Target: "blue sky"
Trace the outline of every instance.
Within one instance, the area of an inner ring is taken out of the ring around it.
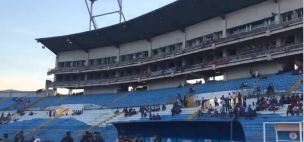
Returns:
[[[87,31],[89,27],[89,17],[84,0],[11,0],[1,0],[0,3],[0,82],[0,90],[10,89],[21,90],[36,90],[44,87],[45,81],[48,78],[46,73],[49,68],[53,68],[55,65],[55,55],[47,49],[42,50],[42,45],[36,42],[35,38],[47,37],[70,34],[85,31]],[[173,2],[175,0],[123,0],[123,11],[127,20],[131,19],[158,8]],[[94,13],[99,14],[118,10],[117,0],[100,0],[95,3]],[[118,23],[118,14],[114,14],[96,19],[99,27],[103,27]]]

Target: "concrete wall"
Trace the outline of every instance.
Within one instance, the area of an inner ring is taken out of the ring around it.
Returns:
[[[85,95],[89,95],[94,94],[98,95],[98,94],[113,93],[117,93],[117,86],[113,85],[109,85],[111,86],[99,86],[85,87],[84,89]]]
[[[249,7],[233,12],[232,13],[226,14],[227,24],[227,29],[235,27],[249,23],[255,21],[261,20],[267,18],[272,17],[272,12],[274,13],[278,13],[279,11],[277,4],[275,4],[273,0],[269,0],[267,1],[262,3]],[[285,1],[289,1],[291,0],[287,0]]]
[[[93,49],[89,50],[89,59],[95,59],[109,57],[115,56],[119,56],[119,49],[113,46],[107,46],[109,47],[105,47]]]
[[[211,34],[215,32],[223,31],[225,27],[225,20],[223,20],[219,17],[218,17],[211,19],[194,25],[186,28],[186,40],[189,40],[200,37],[202,36]]]
[[[277,73],[279,69],[282,69],[282,65],[277,62],[279,61],[275,61],[271,60],[273,61],[267,61],[259,62],[248,64],[244,64],[236,66],[228,67],[230,68],[225,68],[224,75],[225,80],[241,78],[248,77],[250,77],[250,69],[254,70],[258,70],[262,75],[264,74],[268,74]]]
[[[303,0],[278,0],[278,2],[280,9],[280,13],[282,13],[289,12],[289,11],[301,8],[303,8]]]
[[[148,82],[147,81],[148,90],[160,89],[164,88],[177,87],[181,84],[184,84],[185,80],[186,81],[183,76],[179,76],[177,77],[168,78],[160,79],[152,80]]]
[[[120,55],[123,55],[135,53],[145,51],[149,51],[150,47],[150,43],[148,41],[144,40],[140,40],[140,41],[133,42],[120,45]]]
[[[88,55],[85,51],[81,50],[77,50],[75,51],[70,51],[62,52],[58,53],[57,60],[59,62],[71,61],[86,60]]]
[[[174,31],[172,32],[158,36],[157,36],[153,38],[152,39],[152,49],[154,49],[170,45],[182,42],[184,41],[184,33],[183,33],[180,31]],[[159,28],[161,28],[160,26]]]

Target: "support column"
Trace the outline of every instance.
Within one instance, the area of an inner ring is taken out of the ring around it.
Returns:
[[[182,49],[186,49],[187,45],[187,33],[185,29],[184,36],[184,37],[182,45]]]
[[[55,68],[59,67],[58,66],[58,56],[56,56],[55,64]]]
[[[119,77],[119,70],[116,70],[116,77]]]
[[[223,57],[227,57],[227,49],[223,49],[222,51],[223,55]]]
[[[182,61],[182,67],[186,66],[187,64],[187,62],[185,58],[183,58]]]
[[[147,73],[151,73],[151,67],[150,66],[151,65],[147,66]]]
[[[87,56],[85,65],[87,66],[91,65],[89,63],[89,53],[87,53]]]
[[[149,49],[148,53],[148,57],[151,57],[152,53],[152,42],[151,40]]]
[[[227,20],[225,18],[223,21],[223,27],[222,36],[223,38],[227,37]]]
[[[280,3],[278,2],[277,1],[276,5],[278,13],[276,13],[275,18],[275,22],[276,22],[278,23],[282,21],[280,9]]]
[[[278,37],[276,40],[276,47],[280,47],[282,44],[282,38]]]
[[[86,82],[87,79],[87,75],[88,77],[87,73],[85,73],[84,79]]]
[[[69,90],[68,95],[72,95],[72,91],[74,90],[70,89]]]
[[[118,48],[118,49],[117,62],[121,61],[120,60],[120,55],[121,57],[120,52],[120,48]]]

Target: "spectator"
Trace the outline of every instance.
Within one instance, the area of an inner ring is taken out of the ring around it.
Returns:
[[[166,111],[166,107],[164,103],[162,106],[162,111]]]
[[[200,119],[202,117],[202,113],[201,110],[198,110],[197,117],[197,119]]]
[[[104,142],[104,141],[103,137],[102,137],[100,132],[94,132],[93,135],[92,142]]]
[[[298,106],[294,106],[293,109],[293,114],[297,114],[295,115],[299,116],[299,107]]]
[[[36,135],[34,142],[41,142],[40,138],[37,136]]]
[[[293,116],[293,109],[291,105],[288,105],[287,112],[286,113],[288,117],[290,113],[291,116]]]
[[[135,137],[135,138],[134,142],[143,142],[140,135],[138,133]]]
[[[216,96],[214,99],[215,106],[219,106],[218,100]]]
[[[153,140],[153,142],[162,142],[162,140],[159,135],[154,135]]]
[[[17,134],[16,134],[14,138],[15,140],[15,142],[24,142],[24,138],[23,131],[21,130],[19,130]]]
[[[93,137],[92,136],[89,131],[86,131],[84,136],[81,138],[81,142],[89,142],[89,139]]]
[[[74,142],[73,138],[71,137],[71,133],[69,130],[66,134],[67,136],[62,139],[61,142]]]

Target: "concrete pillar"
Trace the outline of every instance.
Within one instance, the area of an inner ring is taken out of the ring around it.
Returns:
[[[224,39],[227,35],[227,20],[225,20],[227,19],[223,20],[223,27],[222,36]]]
[[[186,66],[187,65],[187,61],[184,57],[182,60],[182,66]]]
[[[85,62],[85,66],[89,66],[89,54],[88,52],[87,57]]]
[[[148,53],[149,58],[152,54],[152,42],[151,40],[148,52]]]
[[[149,65],[147,68],[147,73],[151,73],[151,67]]]
[[[276,13],[275,18],[275,22],[281,22],[282,20],[280,9],[280,2],[278,2],[275,4],[277,9],[278,13]]]
[[[71,89],[69,89],[68,95],[71,95],[73,90]]]
[[[185,31],[184,33],[184,37],[182,45],[182,49],[185,49],[187,46],[187,32]]]
[[[87,75],[88,77],[87,72],[84,77],[84,80],[87,80]]]
[[[223,55],[223,57],[227,57],[227,49],[223,49],[222,51]]]
[[[278,37],[276,40],[276,47],[280,47],[282,44],[282,38]]]
[[[117,62],[121,61],[120,60],[120,55],[121,57],[120,53],[121,54],[120,52],[120,48],[118,48],[118,49]]]
[[[55,64],[55,68],[59,67],[58,66],[58,56],[56,56]]]
[[[119,70],[116,70],[116,77],[119,77]]]

